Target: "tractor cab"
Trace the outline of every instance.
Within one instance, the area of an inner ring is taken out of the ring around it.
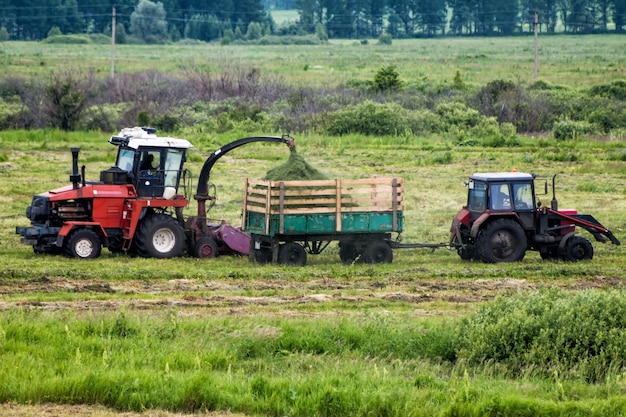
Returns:
[[[478,173],[471,176],[468,183],[468,198],[467,209],[470,215],[470,221],[477,219],[487,211],[494,215],[516,213],[525,229],[533,229],[536,207],[534,181],[535,176],[531,174],[512,172],[502,172],[500,173]]]
[[[131,183],[135,186],[138,197],[160,197],[168,199],[177,194],[186,157],[186,150],[194,145],[184,139],[165,137],[158,137],[154,128],[125,128],[116,136],[112,136],[108,142],[119,147],[115,165],[109,169],[101,172],[101,180],[105,183],[114,183],[118,184]]]
[[[554,190],[555,186],[553,177],[553,198],[549,207],[543,206],[536,199],[535,174],[511,172],[497,172],[495,173],[478,173],[471,176],[468,183],[468,202],[452,220],[450,246],[455,247],[461,258],[466,260],[477,259],[490,263],[521,261],[527,250],[538,251],[542,259],[562,259],[570,261],[588,260],[593,258],[593,248],[590,241],[576,234],[577,229],[587,230],[598,242],[606,242],[607,238],[615,245],[621,244],[610,231],[603,226],[591,215],[578,213],[575,209],[559,210]],[[547,194],[547,182],[545,188]]]

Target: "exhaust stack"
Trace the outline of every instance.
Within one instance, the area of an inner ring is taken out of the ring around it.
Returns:
[[[78,163],[78,156],[81,148],[71,148],[72,156],[72,173],[70,176],[70,180],[72,183],[74,189],[78,189],[81,181],[81,176],[79,172]]]

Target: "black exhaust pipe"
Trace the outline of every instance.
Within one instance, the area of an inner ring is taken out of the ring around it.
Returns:
[[[78,163],[78,157],[80,150],[80,148],[71,148],[72,156],[72,165],[73,163],[72,173],[70,176],[70,181],[72,182],[74,190],[79,188],[79,184],[81,181],[81,176],[79,172]]]
[[[555,179],[557,175],[558,174],[555,174],[552,179],[552,192],[553,194],[551,204],[551,209],[555,211],[558,211],[558,202],[556,198],[555,185]]]

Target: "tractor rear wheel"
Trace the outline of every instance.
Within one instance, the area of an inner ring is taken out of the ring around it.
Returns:
[[[391,263],[393,259],[393,253],[391,248],[387,242],[381,240],[377,240],[372,242],[368,244],[363,253],[363,262],[370,264]]]
[[[92,229],[78,229],[71,234],[68,239],[63,248],[64,253],[68,258],[93,259],[98,257],[101,252],[101,241],[98,235]]]
[[[281,264],[296,266],[303,266],[306,264],[307,256],[306,250],[300,244],[293,242],[288,242],[281,246],[278,257],[278,262]]]
[[[215,258],[218,254],[218,245],[214,238],[210,237],[202,237],[196,241],[194,246],[193,255],[198,258]]]
[[[565,246],[564,260],[569,261],[575,262],[583,260],[591,260],[593,257],[593,247],[590,241],[584,237],[578,236],[573,236],[569,238]]]
[[[489,223],[479,234],[477,241],[478,254],[480,259],[484,262],[488,263],[511,262],[521,261],[524,258],[527,247],[527,241],[523,228],[515,221],[510,219],[502,218]]]
[[[155,214],[143,220],[139,227],[135,236],[136,248],[139,256],[146,258],[168,258],[180,256],[183,251],[184,232],[181,226],[173,217],[163,214]]]

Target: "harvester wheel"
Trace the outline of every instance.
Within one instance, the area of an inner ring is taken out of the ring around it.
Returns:
[[[69,237],[63,249],[66,256],[71,258],[90,259],[97,258],[101,252],[101,241],[98,235],[93,230],[87,229],[80,229],[73,232]]]
[[[572,236],[567,242],[565,246],[564,260],[569,261],[575,262],[583,260],[591,260],[593,257],[593,247],[590,241],[584,237],[578,236]]]
[[[340,242],[339,247],[339,255],[342,262],[346,264],[351,264],[358,259],[360,255],[355,244],[348,242]]]
[[[296,266],[303,266],[306,264],[307,256],[306,250],[300,244],[293,242],[288,242],[281,246],[278,257],[278,262],[281,264]]]
[[[216,241],[211,237],[202,237],[196,241],[194,246],[193,255],[198,258],[215,258],[218,254],[218,245]]]
[[[488,263],[511,262],[521,261],[524,258],[527,247],[527,241],[523,228],[515,221],[510,219],[502,218],[489,223],[484,230],[479,233],[477,244],[479,258],[484,262]]]
[[[391,248],[389,244],[384,241],[380,240],[378,241],[374,241],[367,245],[363,253],[363,262],[370,264],[391,263],[393,259],[393,253]]]
[[[183,251],[184,232],[181,226],[173,217],[163,214],[155,214],[143,220],[139,227],[135,236],[136,248],[139,256],[147,258],[168,258],[180,256]]]

